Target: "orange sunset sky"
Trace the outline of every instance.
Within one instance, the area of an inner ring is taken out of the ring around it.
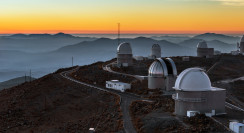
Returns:
[[[72,33],[116,33],[117,27],[117,23],[120,22],[122,33],[200,33],[204,32],[231,33],[243,33],[244,29],[244,0],[0,0],[0,34],[25,33],[55,33],[59,32]]]

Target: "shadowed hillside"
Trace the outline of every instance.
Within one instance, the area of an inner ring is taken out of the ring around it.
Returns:
[[[63,78],[57,73],[55,74],[50,74],[42,78],[36,80],[30,83],[26,83],[12,88],[0,91],[0,132],[5,132],[9,133],[16,132],[24,132],[22,133],[31,132],[87,132],[90,127],[94,127],[99,132],[116,132],[122,129],[123,127],[118,103],[119,99],[118,97],[110,94],[97,91],[74,83]]]

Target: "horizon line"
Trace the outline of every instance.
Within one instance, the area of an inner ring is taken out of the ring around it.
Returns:
[[[72,34],[117,34],[117,31],[91,31],[82,31],[64,30],[33,30],[23,31],[17,30],[19,31],[7,32],[0,32],[0,34],[55,34],[59,33]],[[197,34],[210,33],[227,34],[244,34],[244,31],[121,31],[121,34]]]

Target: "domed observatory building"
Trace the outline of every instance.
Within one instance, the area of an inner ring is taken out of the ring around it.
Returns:
[[[197,48],[197,57],[202,57],[209,58],[213,56],[214,54],[214,48],[208,48],[208,46],[206,42],[204,41],[202,41],[198,43]]]
[[[153,44],[151,50],[151,55],[148,57],[151,59],[161,58],[161,48],[159,44]]]
[[[240,53],[244,53],[244,34],[240,41]]]
[[[205,73],[203,69],[199,68],[189,68],[180,73],[180,74],[177,79],[173,88],[176,90],[176,94],[172,95],[172,97],[175,101],[175,114],[178,115],[186,116],[190,112],[198,112],[202,114],[206,114],[215,115],[225,114],[225,106],[226,90],[224,89],[212,87],[211,84],[210,80],[206,73]]]
[[[165,59],[157,58],[150,66],[148,72],[148,88],[151,89],[162,89],[168,91],[174,90],[171,88],[174,86],[177,75],[177,71],[176,66],[173,60],[169,58],[163,58]]]
[[[118,46],[117,51],[117,63],[118,67],[125,67],[132,66],[133,64],[133,60],[132,49],[130,43],[122,43]]]

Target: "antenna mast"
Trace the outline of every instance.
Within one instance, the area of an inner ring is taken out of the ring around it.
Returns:
[[[30,75],[29,80],[31,83],[31,79],[32,73],[30,68]]]
[[[237,51],[240,51],[240,45],[238,41],[237,44]]]
[[[72,57],[72,68],[73,66],[73,55]]]
[[[120,23],[118,23],[118,46],[120,43]]]

